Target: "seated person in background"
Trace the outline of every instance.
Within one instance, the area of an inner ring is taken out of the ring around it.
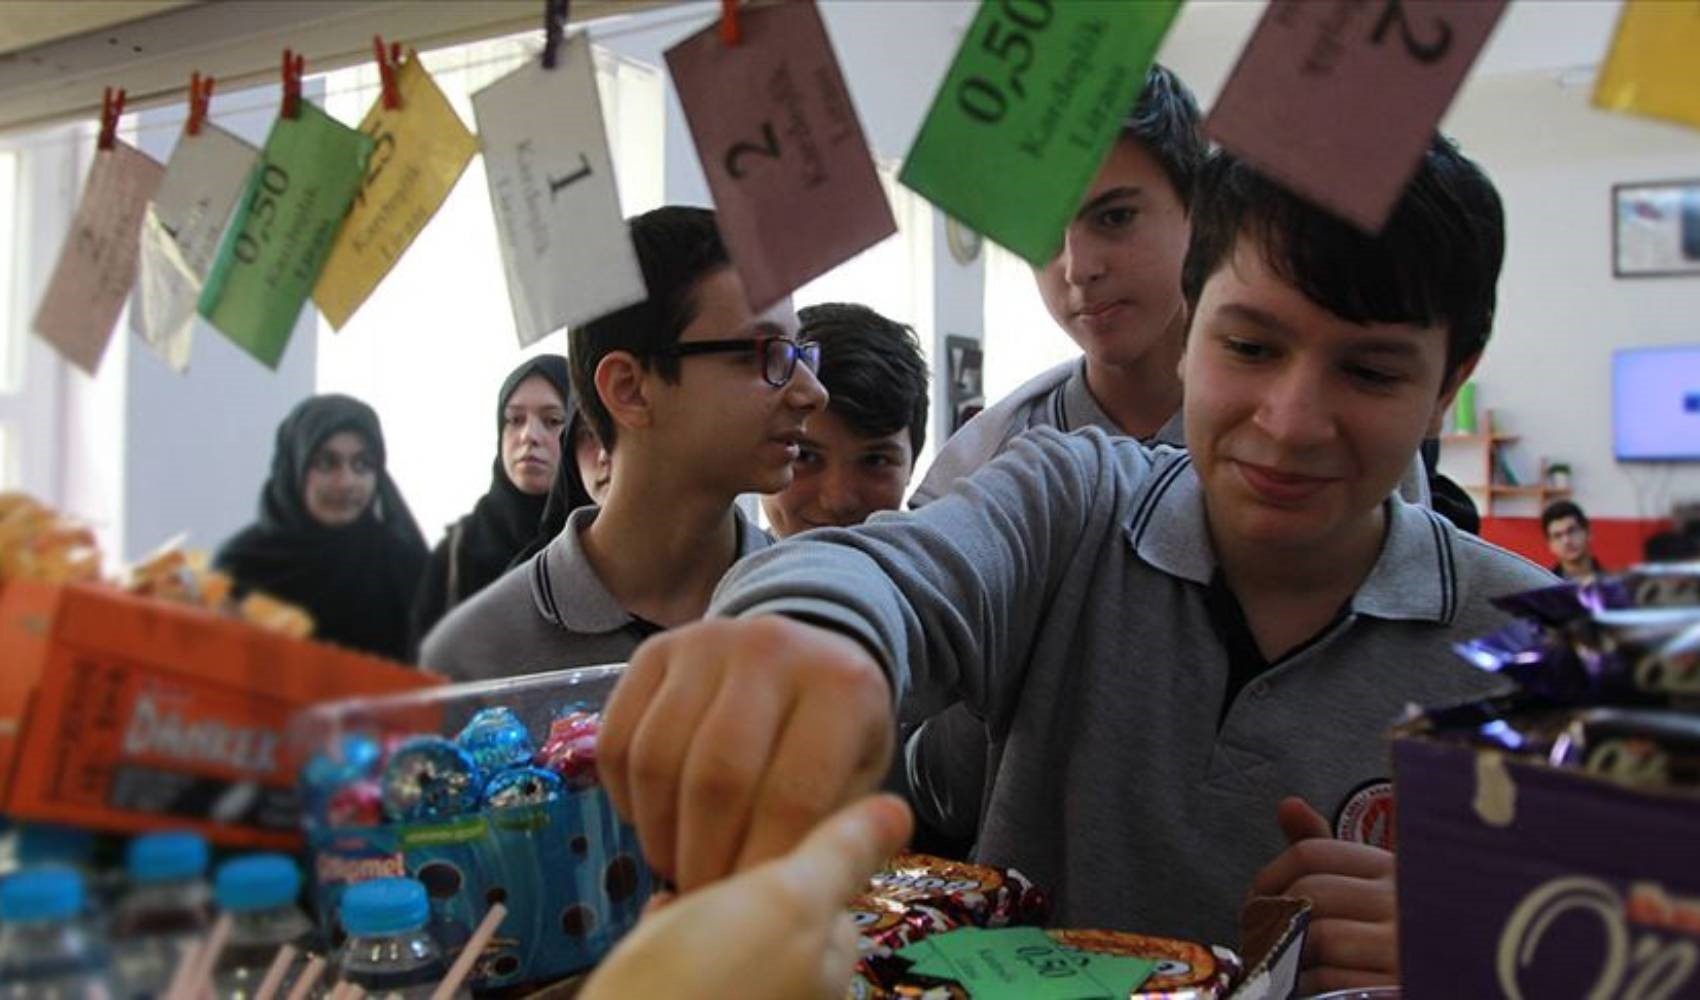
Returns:
[[[424,640],[421,664],[457,680],[483,679],[625,660],[645,636],[700,618],[721,576],[740,557],[769,545],[771,540],[738,512],[734,502],[742,492],[777,492],[789,484],[806,419],[826,406],[826,395],[815,376],[819,349],[796,340],[797,322],[788,298],[759,314],[752,313],[709,210],[669,206],[631,219],[630,231],[649,292],[648,300],[572,329],[569,359],[581,409],[611,458],[611,482],[602,506],[573,510],[559,536],[537,555],[450,613]]]
[[[521,363],[503,382],[497,398],[497,454],[493,464],[490,487],[466,516],[449,526],[446,536],[432,552],[413,607],[412,636],[414,648],[447,612],[500,577],[520,550],[536,536],[546,501],[559,471],[573,471],[573,482],[578,483],[576,462],[562,454],[566,428],[575,412],[566,357],[540,354]],[[592,502],[579,482],[580,499],[586,504]]]
[[[1604,573],[1604,569],[1592,553],[1590,523],[1584,511],[1576,504],[1568,500],[1560,500],[1550,503],[1541,513],[1541,523],[1549,550],[1557,560],[1551,571],[1569,581],[1585,583]]]
[[[1301,991],[1398,981],[1392,853],[1341,821],[1346,805],[1389,793],[1386,727],[1409,704],[1465,700],[1501,690],[1498,680],[1456,659],[1451,644],[1505,623],[1492,598],[1551,583],[1543,569],[1471,536],[1392,492],[1479,358],[1491,326],[1504,243],[1502,206],[1491,182],[1447,141],[1435,140],[1379,237],[1369,237],[1289,194],[1233,157],[1219,153],[1200,175],[1183,283],[1191,321],[1183,368],[1187,449],[1151,448],[1092,429],[1069,435],[1037,428],[944,497],[911,514],[807,534],[744,560],[719,588],[712,619],[655,638],[635,653],[606,710],[598,769],[620,813],[635,822],[647,859],[685,893],[789,850],[815,822],[886,775],[896,712],[913,719],[957,698],[990,727],[996,743],[976,853],[983,861],[1018,868],[1054,893],[1057,923],[1233,942],[1246,892],[1308,897],[1314,905]]]
[[[215,556],[215,566],[233,577],[238,595],[257,590],[303,607],[314,617],[316,638],[402,661],[407,657],[410,608],[427,556],[423,538],[402,496],[386,470],[384,440],[377,414],[364,402],[342,395],[323,395],[307,399],[295,407],[278,428],[271,473],[261,492],[259,519],[226,542]]]
[[[761,505],[774,534],[782,539],[813,527],[857,525],[879,510],[900,509],[915,461],[925,443],[929,387],[927,368],[913,330],[860,305],[832,303],[800,309],[801,339],[821,344],[820,381],[830,395],[826,411],[808,418],[790,485],[778,493],[762,497]]]

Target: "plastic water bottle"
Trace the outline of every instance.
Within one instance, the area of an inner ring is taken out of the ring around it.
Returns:
[[[340,918],[348,939],[338,956],[337,969],[339,980],[360,986],[367,994],[380,1000],[415,1000],[430,997],[448,970],[442,954],[426,929],[431,913],[425,886],[413,879],[385,878],[348,886],[341,899]],[[456,992],[457,997],[471,996],[464,988]]]
[[[295,861],[283,854],[257,854],[233,860],[220,866],[216,874],[214,896],[218,908],[232,917],[231,932],[212,974],[215,997],[243,1000],[254,996],[281,947],[289,944],[304,951],[311,942],[314,926],[296,904],[302,878]],[[277,995],[287,995],[288,988],[306,960],[305,954],[287,973]]]
[[[184,831],[139,836],[127,847],[126,868],[130,887],[116,907],[112,922],[113,956],[119,995],[129,1000],[162,996],[183,954],[207,932],[210,922],[210,890],[204,879],[209,859],[206,841],[198,835]]]
[[[21,871],[0,882],[0,998],[11,1000],[108,1000],[110,995],[104,951],[83,920],[85,885],[77,870],[60,866],[44,866]]]

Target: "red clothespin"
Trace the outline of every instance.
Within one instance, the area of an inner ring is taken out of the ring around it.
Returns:
[[[382,100],[384,108],[392,110],[400,109],[402,104],[396,80],[396,74],[401,58],[401,44],[392,42],[387,51],[381,37],[374,34],[373,41],[374,53],[379,68],[382,90]]]
[[[296,54],[291,49],[285,49],[283,54],[282,69],[283,99],[281,116],[292,120],[299,116],[301,93],[301,85],[304,68],[304,57]]]
[[[97,145],[99,150],[110,150],[114,148],[116,139],[116,132],[126,98],[126,91],[121,88],[104,88],[101,121]]]
[[[741,41],[741,31],[738,12],[740,0],[721,0],[722,14],[720,21],[720,33],[723,44],[729,47],[739,45]]]
[[[184,129],[187,135],[198,135],[207,117],[214,85],[214,78],[210,76],[203,77],[197,72],[192,73],[189,100],[189,115]]]
[[[544,26],[545,44],[542,56],[542,63],[545,69],[551,70],[555,69],[559,52],[569,18],[569,0],[544,0]]]

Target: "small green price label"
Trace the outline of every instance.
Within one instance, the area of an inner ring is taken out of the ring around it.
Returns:
[[[1180,0],[983,0],[902,168],[901,181],[950,215],[1039,266],[1054,256],[1065,228],[1143,86],[1146,72],[1180,5]]]
[[[977,1000],[1121,1000],[1141,986],[1156,968],[1155,960],[1082,951],[1063,946],[1036,927],[1020,927],[991,930],[969,927],[930,937],[900,950],[898,955],[914,963],[910,971],[923,975],[952,980],[962,985]]]

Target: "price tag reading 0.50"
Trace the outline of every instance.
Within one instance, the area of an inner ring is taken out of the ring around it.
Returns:
[[[1002,120],[1008,112],[1011,99],[1023,100],[1028,96],[1024,76],[1033,65],[1036,52],[1033,36],[1045,30],[1054,20],[1053,0],[998,0],[1002,18],[989,18],[978,42],[979,47],[1000,62],[1006,73],[997,79],[978,74],[968,76],[958,85],[956,98],[961,110],[970,118],[986,124],[994,124]]]
[[[258,181],[251,194],[243,228],[236,237],[233,249],[234,256],[240,263],[252,265],[258,262],[263,244],[268,246],[278,207],[278,200],[288,191],[289,175],[282,167],[267,161],[261,165]]]

